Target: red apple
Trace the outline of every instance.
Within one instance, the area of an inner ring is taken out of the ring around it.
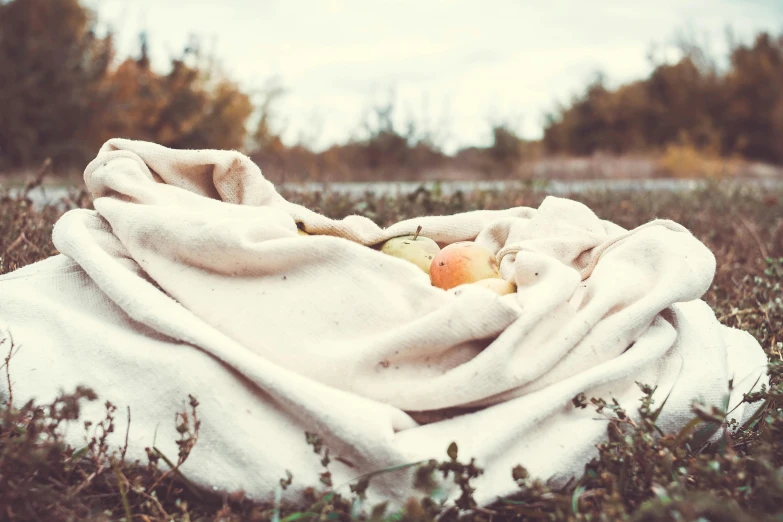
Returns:
[[[432,284],[437,287],[447,290],[463,284],[471,283],[490,278],[500,278],[499,266],[495,254],[486,248],[470,241],[463,241],[447,245],[433,258],[430,268],[430,276]]]

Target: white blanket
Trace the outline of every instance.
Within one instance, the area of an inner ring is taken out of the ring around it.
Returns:
[[[86,417],[101,419],[104,399],[118,405],[117,428],[111,440],[120,447],[125,437],[125,406],[131,407],[128,459],[147,461],[143,447],[155,444],[176,459],[174,412],[184,410],[188,393],[200,400],[201,438],[181,471],[195,483],[230,491],[242,488],[250,498],[269,500],[288,469],[295,476],[285,498],[296,499],[307,486],[318,486],[322,466],[305,439],[305,431],[318,433],[331,451],[335,485],[365,473],[429,458],[445,459],[448,445],[457,441],[462,461],[474,457],[485,472],[476,482],[476,499],[483,505],[516,490],[510,471],[518,463],[540,478],[562,482],[581,473],[607,431],[592,408],[576,409],[570,400],[580,393],[618,400],[630,413],[636,410],[641,392],[635,381],[657,386],[656,401],[671,395],[660,419],[663,428],[674,431],[690,419],[693,400],[722,406],[733,378],[730,408],[741,401],[742,393],[767,383],[765,354],[750,334],[721,326],[701,297],[711,284],[715,267],[714,255],[683,226],[659,219],[629,231],[599,218],[581,203],[549,196],[539,207],[420,217],[382,228],[360,215],[335,221],[282,198],[251,161],[235,151],[175,151],[152,143],[115,139],[106,143],[84,174],[96,210],[71,210],[57,222],[52,239],[61,254],[0,277],[0,319],[20,347],[10,366],[15,401],[47,400],[82,383],[93,388],[102,400],[85,410]],[[443,244],[472,239],[498,253],[503,277],[518,284],[518,293],[502,297],[470,285],[443,292],[416,266],[368,247],[395,236],[413,232],[421,224],[423,234]],[[402,502],[413,493],[410,470],[386,473],[371,480],[369,499]],[[741,421],[754,412],[743,404],[731,414]],[[68,438],[79,447],[84,433],[76,426]],[[297,221],[313,236],[297,235]]]

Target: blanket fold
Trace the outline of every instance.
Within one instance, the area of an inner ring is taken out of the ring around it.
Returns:
[[[134,410],[128,459],[142,459],[156,428],[159,441],[176,439],[172,418],[191,392],[201,403],[202,435],[183,471],[196,483],[227,490],[242,489],[252,498],[269,499],[286,468],[294,473],[293,496],[318,483],[319,461],[305,442],[304,431],[319,433],[331,450],[352,464],[333,463],[336,483],[373,471],[425,459],[443,458],[449,442],[458,442],[461,456],[472,457],[487,471],[477,482],[476,498],[485,504],[516,489],[509,470],[518,463],[540,477],[562,482],[580,473],[606,432],[606,424],[570,403],[577,393],[616,398],[631,412],[641,396],[637,381],[656,387],[655,399],[669,398],[659,422],[672,431],[689,420],[692,401],[738,404],[744,394],[767,383],[765,354],[751,335],[721,326],[702,298],[716,271],[714,255],[682,225],[656,219],[629,231],[596,216],[588,207],[567,199],[549,197],[538,207],[411,218],[384,229],[361,215],[334,220],[284,199],[248,158],[234,151],[178,151],[150,143],[116,139],[106,143],[83,176],[96,210],[71,210],[56,223],[52,240],[62,254],[0,277],[0,319],[21,346],[13,361],[14,397],[52,398],[60,390],[86,383],[102,398]],[[390,238],[417,230],[438,242],[475,241],[497,253],[503,277],[516,283],[518,293],[501,297],[469,284],[446,292],[431,285],[427,275],[410,263],[369,248]],[[409,470],[373,478],[369,498],[400,502],[413,493]],[[743,404],[731,414],[742,423],[755,409]],[[297,223],[313,235],[297,235]],[[84,413],[101,415],[97,406]]]

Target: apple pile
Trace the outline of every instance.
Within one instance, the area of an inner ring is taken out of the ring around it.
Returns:
[[[446,291],[463,284],[473,284],[487,289],[501,295],[516,293],[516,287],[513,283],[502,279],[495,253],[471,241],[463,241],[450,244],[441,249],[435,241],[419,234],[423,227],[419,226],[414,234],[395,237],[384,242],[379,248],[382,253],[409,261],[428,274],[433,285]],[[302,223],[297,223],[297,235],[309,236]]]
[[[514,284],[502,279],[495,253],[471,241],[457,242],[447,245],[442,250],[435,241],[419,234],[423,227],[419,226],[415,234],[392,238],[383,243],[380,250],[385,254],[407,260],[416,265],[429,275],[432,285],[447,290],[463,284],[474,284],[490,290],[500,295],[512,294],[517,290]]]

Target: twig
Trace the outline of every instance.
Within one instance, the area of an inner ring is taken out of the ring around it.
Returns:
[[[777,346],[776,337],[774,336],[772,337],[771,346],[772,346],[771,351],[773,354],[777,355],[780,360],[783,361],[783,352]]]
[[[34,249],[37,253],[42,254],[43,254],[43,251],[36,245],[29,240],[24,233],[22,231],[21,236],[23,241],[29,246]]]
[[[149,500],[153,502],[166,520],[170,520],[169,516],[158,499],[151,495],[143,491],[135,491],[140,494]]]
[[[20,232],[19,236],[9,245],[5,252],[7,254],[17,247],[23,242],[36,251],[37,253],[42,254],[43,252],[40,248],[29,240],[26,236],[24,232]]]
[[[758,303],[759,308],[763,313],[765,317],[770,333],[774,331],[771,320],[769,315],[768,308],[764,306],[756,299],[757,305]]]
[[[761,239],[752,223],[748,220],[744,216],[738,215],[740,221],[750,233],[757,245],[762,255],[763,259],[769,258],[769,254]]]
[[[67,486],[63,483],[57,480],[52,477],[49,477],[48,480],[49,482],[62,489],[67,489]]]
[[[177,466],[162,454],[157,448],[153,447],[153,449],[157,455],[164,459],[164,460],[170,467],[170,469],[166,471],[148,488],[150,491],[154,491],[162,482],[176,470]]]
[[[83,481],[75,488],[71,491],[69,496],[72,498],[76,496],[79,493],[87,486],[98,476],[107,468],[104,464],[103,466],[99,467],[96,471],[92,473]]]
[[[160,485],[164,480],[170,476],[175,475],[179,477],[192,494],[201,500],[202,495],[199,491],[182,472],[179,468],[182,462],[175,464],[167,457],[157,447],[153,446],[153,450],[155,454],[162,458],[171,469],[167,470],[162,476],[158,478],[148,490],[152,491]]]
[[[128,522],[132,521],[133,517],[128,500],[126,488],[129,484],[127,479],[122,473],[114,462],[112,462],[112,468],[115,474],[117,481],[117,485],[118,485],[122,503]]]
[[[7,337],[0,340],[0,345],[5,344],[7,338],[9,340],[10,344],[8,355],[4,359],[4,363],[0,368],[5,368],[6,377],[8,389],[8,394],[7,405],[10,410],[13,404],[13,393],[10,375],[10,361],[14,354],[14,350],[15,346],[11,332],[7,331]]]
[[[22,231],[17,238],[6,248],[5,253],[8,254],[20,244],[21,244],[24,234]]]
[[[121,461],[124,461],[126,454],[129,442],[129,431],[131,420],[131,412],[129,404],[127,407],[127,422],[124,446],[121,453]]]
[[[590,498],[596,496],[600,494],[602,495],[606,493],[606,490],[603,488],[599,488],[597,489],[584,491],[578,496],[579,500]]]
[[[757,308],[747,308],[749,309],[739,310],[734,310],[733,312],[724,315],[717,319],[720,321],[724,321],[726,319],[736,316],[744,315],[750,313],[757,312]]]
[[[46,158],[43,162],[41,166],[33,179],[26,183],[24,189],[22,193],[22,197],[26,198],[31,190],[41,185],[43,179],[49,170],[51,163],[51,158]]]

